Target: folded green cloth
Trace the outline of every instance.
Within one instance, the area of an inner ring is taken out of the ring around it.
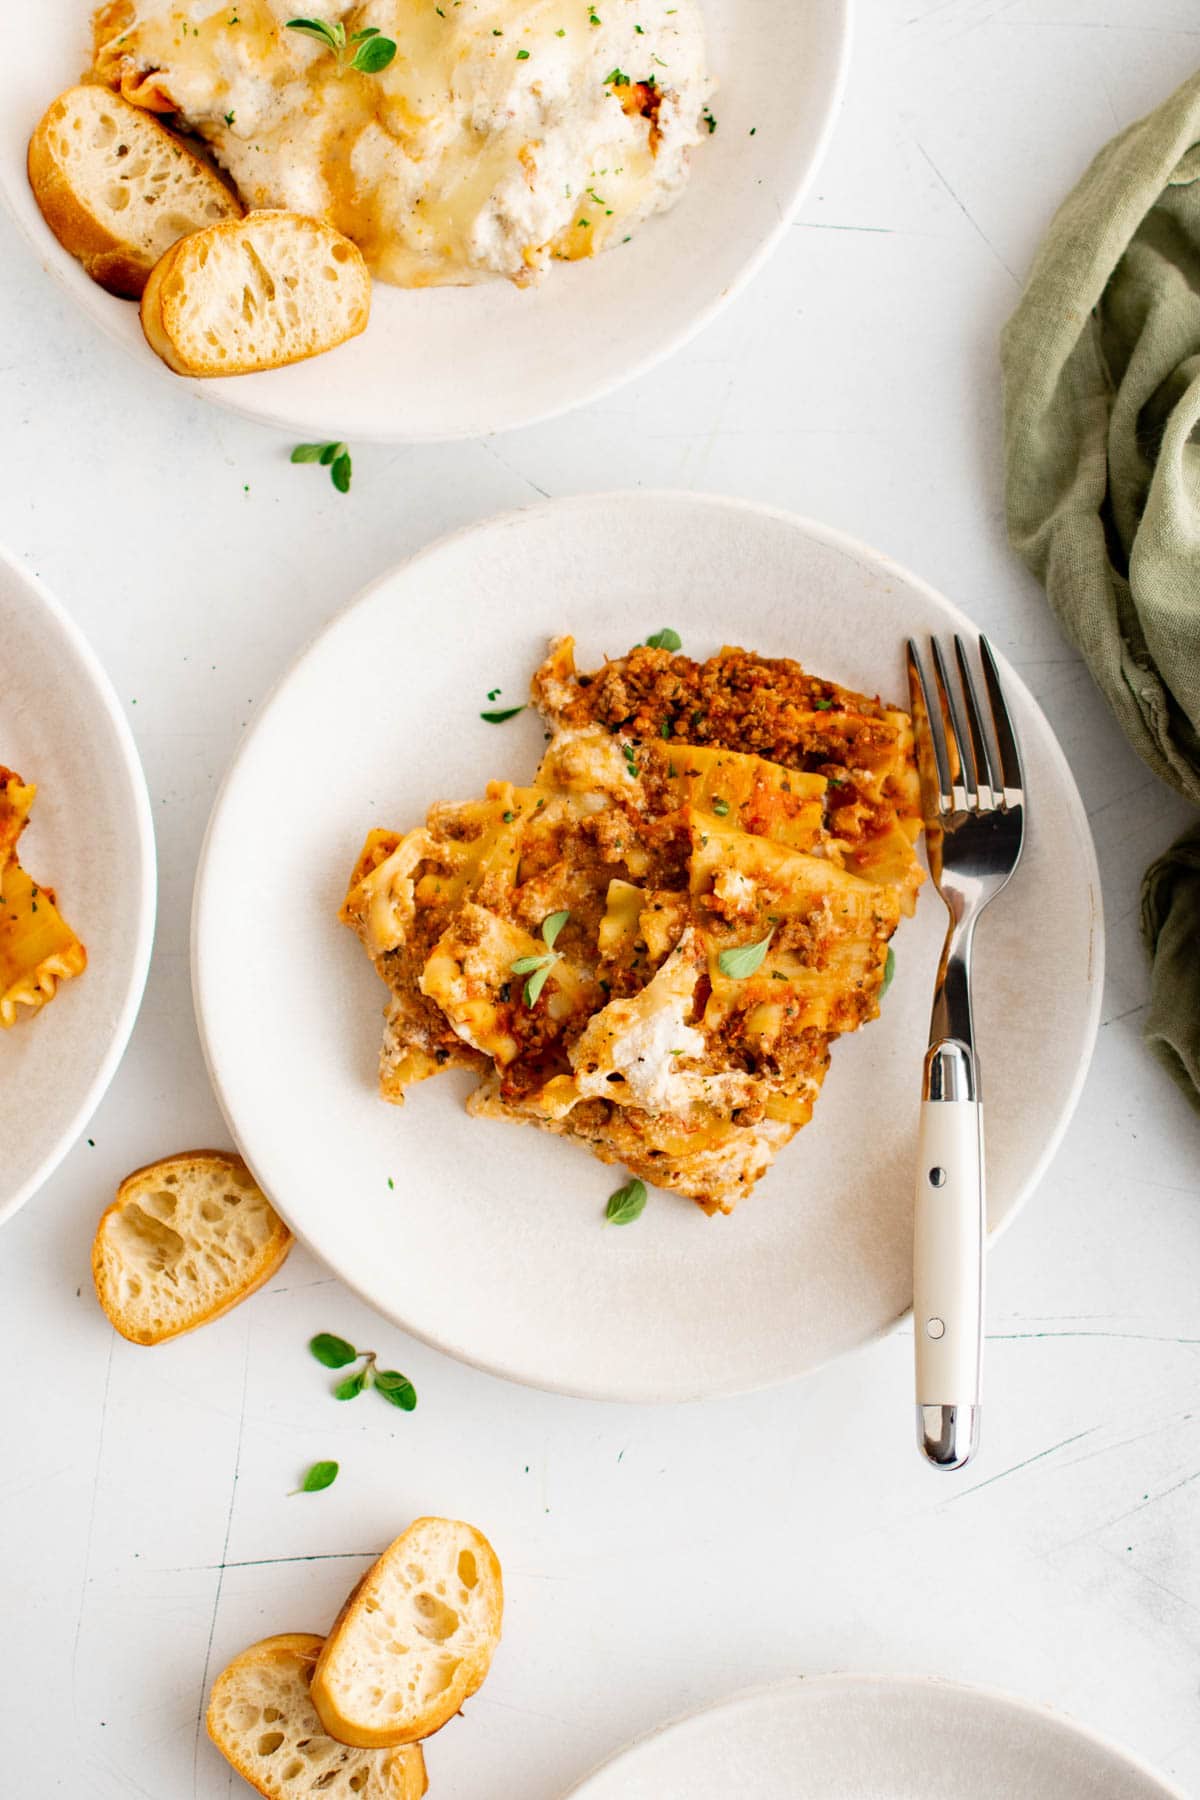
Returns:
[[[1134,749],[1163,779],[1200,804],[1200,233],[1200,80],[1197,74],[1155,111],[1107,144],[1059,210],[1035,260],[1026,290],[1002,337],[1007,517],[1011,542],[1040,580],[1065,631],[1080,650]],[[1200,824],[1184,835],[1145,876],[1142,929],[1154,963],[1146,1039],[1200,1108]]]

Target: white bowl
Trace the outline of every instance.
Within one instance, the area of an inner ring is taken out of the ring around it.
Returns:
[[[12,1215],[43,1183],[83,1130],[115,1073],[137,1015],[149,965],[155,918],[155,849],[150,807],[137,750],[110,683],[78,628],[32,575],[0,549],[0,627],[4,672],[0,687],[0,759],[38,787],[31,818],[18,850],[33,877],[55,889],[64,916],[84,942],[89,958],[85,973],[66,982],[42,1012],[0,1032],[0,1222]]]
[[[692,179],[679,205],[594,262],[555,266],[541,288],[523,292],[502,281],[474,288],[404,291],[376,284],[371,324],[365,335],[327,356],[270,373],[196,383],[207,398],[304,436],[404,441],[473,437],[530,423],[590,401],[646,369],[688,339],[751,277],[786,228],[822,158],[840,96],[849,45],[850,0],[702,0],[709,26],[710,62],[721,84],[713,105],[719,128],[696,152]],[[8,33],[0,63],[0,190],[44,266],[63,280],[94,319],[135,354],[163,368],[144,341],[135,306],[101,291],[49,233],[29,190],[25,169],[28,136],[52,98],[78,78],[89,57],[90,0],[38,0]]]

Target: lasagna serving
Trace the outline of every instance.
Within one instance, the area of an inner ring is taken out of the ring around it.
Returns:
[[[59,982],[84,971],[87,955],[81,942],[58,913],[53,891],[37,884],[17,860],[17,842],[28,821],[36,790],[32,784],[24,784],[15,772],[0,765],[0,1027],[9,1027],[36,1012],[54,996]]]
[[[474,1114],[526,1122],[580,1141],[601,1158],[715,1211],[732,1211],[812,1112],[836,1037],[877,1016],[893,931],[916,906],[920,804],[908,715],[809,674],[796,663],[727,648],[704,663],[645,645],[589,674],[576,671],[572,639],[562,638],[534,677],[533,696],[551,736],[532,783],[489,782],[483,799],[434,805],[424,825],[406,833],[372,830],[354,870],[340,917],[357,933],[389,991],[379,1080],[384,1097],[399,1103],[409,1086],[448,1067],[467,1067],[480,1079],[467,1105]]]
[[[642,220],[674,203],[686,182],[691,148],[714,128],[699,0],[444,0],[321,0],[317,35],[295,28],[296,0],[106,0],[94,16],[95,73],[135,104],[169,115],[204,140],[249,208],[283,208],[323,219],[357,243],[376,276],[408,287],[471,282],[502,275],[524,285],[537,279],[554,259],[578,260],[625,239]],[[371,36],[396,48],[392,61],[363,73],[353,54]],[[320,39],[321,26],[339,33],[345,56]]]

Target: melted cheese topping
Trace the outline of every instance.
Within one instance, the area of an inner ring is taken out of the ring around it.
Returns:
[[[341,70],[329,49],[287,27],[292,0],[112,0],[95,15],[96,65],[101,76],[141,105],[172,111],[210,144],[249,207],[283,207],[323,218],[354,240],[381,279],[412,286],[470,282],[496,274],[524,283],[537,278],[552,258],[577,260],[624,238],[641,219],[672,204],[686,183],[690,150],[707,132],[701,119],[711,93],[698,0],[613,0],[593,7],[581,0],[327,0],[319,16],[352,34],[371,27],[397,43],[395,60],[377,75]]]

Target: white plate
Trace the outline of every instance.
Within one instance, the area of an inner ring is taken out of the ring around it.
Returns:
[[[33,876],[55,889],[64,915],[89,952],[86,972],[62,985],[50,1005],[0,1035],[0,1221],[10,1216],[44,1182],[83,1129],[116,1071],[138,1011],[149,964],[155,917],[155,852],[150,807],[137,751],[108,679],[75,624],[29,572],[0,549],[0,627],[4,672],[0,687],[0,759],[39,788],[18,853]]]
[[[396,441],[471,437],[523,425],[585,403],[641,372],[688,338],[751,276],[788,225],[822,157],[835,115],[848,54],[850,0],[702,0],[709,26],[710,62],[719,79],[716,134],[698,148],[687,192],[678,206],[593,263],[556,266],[539,290],[520,292],[509,284],[407,292],[377,285],[369,331],[331,355],[267,374],[195,384],[206,397],[301,435]],[[88,63],[91,0],[37,0],[7,37],[0,61],[0,188],[44,265],[65,281],[86,311],[139,357],[162,368],[142,337],[136,307],[99,290],[51,236],[32,198],[24,172],[27,137],[48,104]]]
[[[827,1676],[784,1683],[733,1699],[677,1722],[632,1746],[571,1792],[571,1800],[789,1800],[1182,1800],[1182,1796],[1134,1759],[1069,1719],[1011,1694],[914,1677]]]
[[[657,1194],[635,1227],[601,1230],[603,1203],[620,1179],[579,1148],[529,1129],[465,1116],[461,1074],[425,1082],[396,1110],[374,1092],[383,990],[356,941],[333,918],[367,828],[420,823],[431,800],[480,794],[489,776],[531,777],[543,742],[532,712],[501,728],[478,719],[489,689],[519,700],[551,634],[574,630],[583,667],[670,624],[698,656],[731,639],[768,654],[791,654],[837,680],[904,700],[903,634],[965,627],[963,616],[914,577],[855,541],[784,515],[710,497],[640,494],[564,500],[499,518],[443,541],[380,581],[340,616],[300,659],[267,704],[218,797],[198,878],[193,945],[194,990],[213,1080],[233,1133],[261,1181],[302,1238],[382,1312],[457,1356],[526,1382],[580,1394],[649,1401],[744,1389],[791,1377],[883,1331],[911,1305],[910,1189],[921,1062],[944,909],[931,891],[897,939],[897,972],[881,1021],[840,1043],[814,1119],[733,1218],[706,1219],[689,1201]],[[1097,872],[1081,802],[1048,725],[1022,684],[1007,676],[1027,761],[1033,826],[1021,872],[980,926],[977,1008],[989,1126],[991,1226],[1003,1225],[1038,1179],[1071,1114],[1094,1043],[1103,950]]]

